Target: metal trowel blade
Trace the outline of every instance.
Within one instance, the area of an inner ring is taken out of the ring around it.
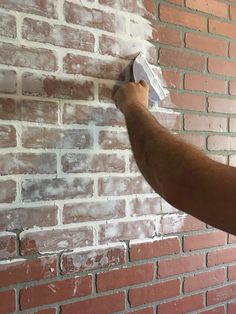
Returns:
[[[135,82],[139,82],[141,80],[145,80],[149,86],[149,105],[152,106],[156,104],[157,104],[168,96],[168,90],[162,86],[162,83],[160,79],[153,71],[150,65],[145,57],[143,53],[139,53],[139,54],[135,59],[132,66],[133,76]]]

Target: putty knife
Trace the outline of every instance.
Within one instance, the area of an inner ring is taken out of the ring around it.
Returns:
[[[135,58],[132,66],[132,70],[133,78],[135,82],[139,82],[140,80],[144,80],[148,83],[149,87],[149,106],[152,107],[156,105],[166,98],[169,94],[168,90],[164,87],[162,85],[163,83],[159,77],[155,74],[143,53],[140,52],[138,56]]]

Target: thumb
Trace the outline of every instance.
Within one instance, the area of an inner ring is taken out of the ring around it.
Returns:
[[[146,81],[144,80],[140,80],[139,84],[146,88],[148,88],[148,85]]]

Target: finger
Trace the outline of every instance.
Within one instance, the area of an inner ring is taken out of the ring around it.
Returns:
[[[146,81],[144,80],[140,80],[139,84],[146,88],[148,88],[148,85]]]

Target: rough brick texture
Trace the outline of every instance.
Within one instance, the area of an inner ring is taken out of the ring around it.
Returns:
[[[124,117],[115,107],[112,96],[117,87],[129,79],[130,63],[140,50],[153,65],[154,72],[162,74],[171,95],[153,113],[154,117],[169,130],[200,149],[217,161],[236,167],[236,1],[210,0],[34,0],[0,0],[0,314],[17,313],[54,314],[58,313],[105,314],[176,314],[191,313],[214,314],[236,314],[236,237],[215,229],[201,221],[174,208],[152,190],[141,175],[132,154]]]

